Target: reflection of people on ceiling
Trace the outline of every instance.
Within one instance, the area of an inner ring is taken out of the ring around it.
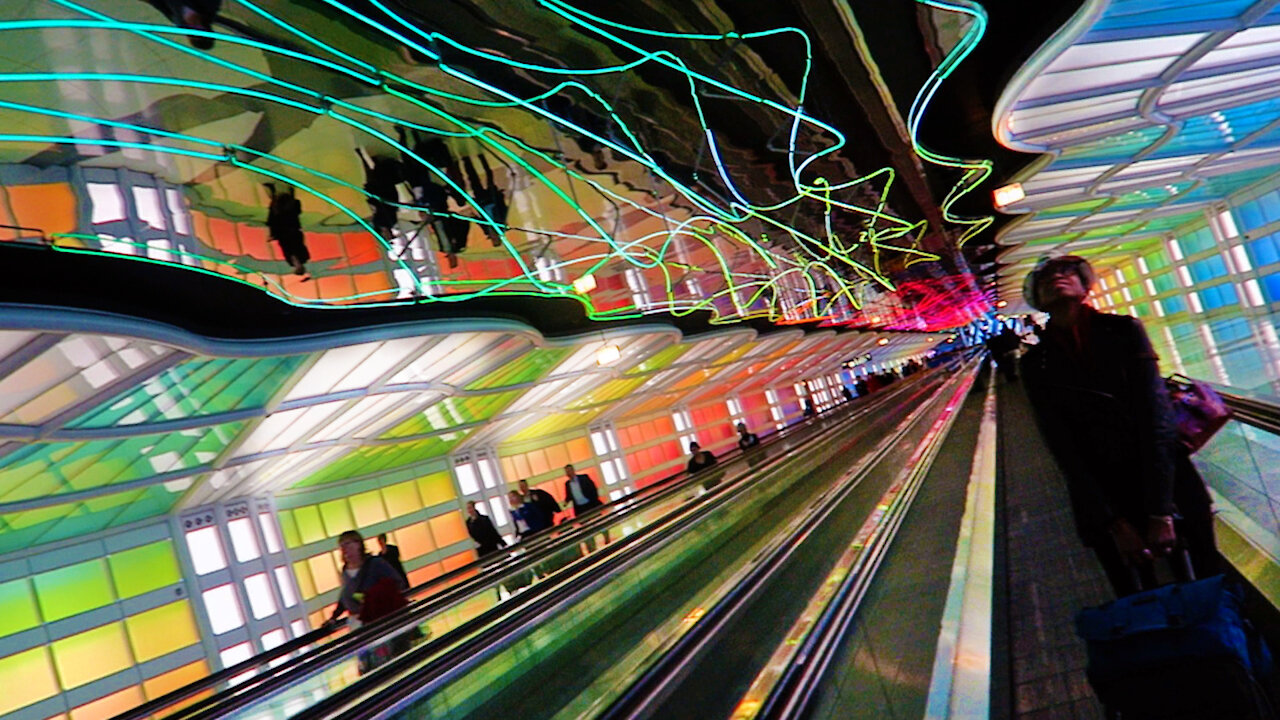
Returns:
[[[220,11],[222,0],[147,0],[151,5],[164,14],[177,26],[181,28],[209,32]],[[211,50],[215,44],[212,38],[201,36],[188,36],[191,46],[201,50]]]
[[[412,151],[421,161],[402,151],[404,176],[412,191],[415,203],[429,210],[420,213],[420,219],[430,224],[442,253],[446,255],[450,268],[457,268],[457,254],[465,249],[471,223],[466,218],[458,217],[450,211],[450,198],[460,208],[466,201],[461,191],[437,182],[437,177],[423,161],[441,170],[458,187],[462,183],[452,156],[441,138],[427,136],[403,127],[396,127],[401,146],[409,147],[412,139]]]
[[[391,158],[379,157],[368,158],[358,148],[356,152],[366,170],[366,181],[363,188],[369,195],[368,199],[372,212],[370,223],[378,234],[390,243],[393,238],[393,231],[397,223],[397,206],[399,199],[397,186],[401,180],[401,170],[398,162]]]
[[[509,208],[503,190],[495,184],[493,172],[485,155],[481,154],[479,158],[485,173],[485,183],[482,184],[470,156],[463,157],[463,166],[466,172],[472,195],[482,210],[492,221],[505,227]],[[501,236],[498,229],[491,224],[482,223],[481,228],[495,247],[501,246]]]
[[[293,193],[293,188],[289,187],[287,192],[277,192],[274,183],[263,183],[270,195],[267,223],[270,237],[280,245],[281,251],[286,260],[294,269],[296,275],[306,275],[305,263],[310,259],[300,222],[301,207],[300,202]]]

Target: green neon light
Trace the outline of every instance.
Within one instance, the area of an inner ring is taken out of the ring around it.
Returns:
[[[456,280],[419,277],[406,260],[396,264],[412,278],[418,298],[408,302],[449,302],[487,294],[551,295],[576,297],[594,318],[635,317],[646,311],[633,305],[603,311],[564,283],[542,279],[507,236],[511,231],[600,243],[602,248],[550,266],[586,274],[618,262],[661,274],[666,295],[651,308],[680,314],[711,307],[721,323],[754,316],[781,317],[783,296],[801,288],[809,297],[799,303],[827,316],[838,312],[837,301],[855,310],[860,306],[858,289],[870,282],[892,291],[895,286],[881,271],[882,254],[900,255],[909,264],[938,258],[911,245],[927,227],[891,215],[883,199],[895,179],[889,168],[834,184],[821,177],[809,185],[799,175],[815,161],[838,151],[846,142],[839,130],[803,111],[812,59],[809,38],[796,28],[725,34],[670,33],[627,26],[582,11],[561,0],[539,0],[537,5],[593,35],[636,54],[636,60],[598,68],[559,68],[514,60],[464,46],[449,37],[419,29],[377,0],[370,4],[425,45],[373,17],[332,0],[324,2],[377,33],[439,61],[431,46],[440,42],[481,60],[551,75],[602,76],[629,71],[651,62],[678,71],[687,78],[692,104],[718,178],[733,199],[722,201],[709,187],[704,193],[675,179],[651,157],[637,135],[605,97],[578,81],[561,82],[546,92],[524,99],[441,62],[440,71],[477,90],[482,97],[471,98],[398,76],[324,42],[285,19],[246,0],[239,2],[256,16],[340,62],[242,37],[118,20],[68,0],[52,1],[92,20],[22,20],[0,23],[0,31],[28,31],[47,27],[126,32],[302,98],[219,83],[125,73],[12,73],[0,75],[0,82],[109,81],[189,87],[250,98],[331,118],[378,144],[417,161],[464,199],[467,221],[494,229],[519,276],[489,280]],[[534,181],[577,215],[592,234],[569,233],[550,228],[515,228],[500,222],[440,168],[434,167],[371,122],[391,123],[438,136],[470,139]],[[675,199],[693,206],[680,221],[620,193],[577,171],[558,158],[500,130],[478,125],[425,100],[444,100],[479,108],[522,110],[605,145],[619,156],[641,164],[675,191]],[[700,84],[783,114],[791,121],[786,152],[796,195],[770,205],[753,205],[739,190],[723,160],[716,135],[704,113],[698,90]],[[297,175],[305,173],[364,198],[369,195],[355,183],[256,149],[130,123],[0,101],[2,107],[133,130],[160,139],[219,148],[214,153],[164,145],[36,135],[0,135],[0,141],[96,145],[189,156],[248,170],[316,195],[372,235],[388,254],[395,250],[356,212]],[[762,38],[796,37],[804,46],[805,62],[795,106],[749,92],[693,69],[671,51],[649,51],[624,38],[628,35],[705,42],[739,42]],[[394,97],[404,109],[374,110],[186,46],[165,37],[203,35],[310,64],[317,72],[331,72]],[[636,212],[662,220],[665,229],[626,239],[612,236],[579,202],[572,184],[576,181],[613,203],[619,214]],[[677,239],[693,240],[711,252],[722,286],[696,300],[676,298],[676,287],[689,268],[673,256]],[[623,142],[599,135],[542,107],[538,102],[562,92],[579,92],[611,119]],[[734,269],[716,246],[716,236],[745,246],[770,274]],[[267,282],[268,291],[297,305],[352,301],[399,292],[399,287],[318,301],[293,296],[278,284]],[[840,199],[837,193],[864,183],[882,183],[880,198],[872,208]],[[855,238],[838,238],[832,218],[837,212],[861,215],[870,222]],[[829,145],[800,158],[797,148],[801,126],[834,138]],[[752,239],[760,227],[770,227],[794,241],[795,249],[770,248]],[[822,234],[811,233],[779,218],[784,212],[822,217]],[[971,170],[942,205],[948,221],[970,223],[950,216],[947,208],[975,184]],[[230,261],[197,255],[202,260],[265,278],[264,273]],[[429,113],[442,127],[429,127],[403,116],[406,110]],[[971,48],[971,42],[939,68],[938,83]],[[423,283],[466,292],[428,296]],[[872,266],[854,259],[853,252],[869,247]],[[569,181],[568,191],[560,186],[542,164]],[[428,210],[413,204],[392,203],[412,212]],[[735,311],[724,317],[722,300],[728,300]],[[512,285],[529,285],[535,292],[511,291]],[[925,105],[937,86],[921,90]],[[961,242],[981,229],[969,227]],[[752,306],[768,298],[766,309]]]

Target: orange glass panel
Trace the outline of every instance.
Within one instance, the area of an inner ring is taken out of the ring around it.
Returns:
[[[370,233],[343,233],[342,241],[348,261],[346,267],[354,267],[363,264],[378,262],[382,257],[385,251],[384,247]],[[343,267],[340,263],[339,267]]]
[[[507,477],[519,479],[525,479],[533,475],[528,459],[525,454],[522,453],[512,456],[513,465],[515,471]]]
[[[560,468],[569,463],[569,454],[565,445],[561,444],[556,444],[545,449],[549,468]]]
[[[331,553],[323,553],[307,560],[308,566],[311,572],[313,583],[317,594],[322,594],[340,586],[339,570],[335,567]]]
[[[541,450],[534,450],[526,454],[530,467],[530,476],[534,476],[542,474],[551,469],[551,467],[547,460],[546,454]]]
[[[476,553],[472,549],[444,558],[441,562],[444,572],[447,572],[470,563],[476,559]]]
[[[428,521],[430,526],[432,535],[438,548],[445,548],[453,544],[469,538],[461,512],[450,512],[433,518]]]
[[[60,691],[46,647],[37,647],[5,657],[0,657],[0,678],[3,678],[3,692],[0,692],[0,715],[7,715],[9,712],[56,695]]]
[[[70,711],[71,720],[105,720],[138,706],[144,702],[143,692],[141,686],[134,685],[75,708]]]
[[[177,668],[143,681],[144,692],[148,699],[154,699],[209,675],[209,669],[206,661],[201,660]],[[207,690],[172,706],[176,710],[190,705],[213,694],[213,690]]]
[[[660,417],[653,421],[654,428],[658,436],[675,435],[675,427],[672,419],[668,417]]]
[[[54,664],[63,688],[70,689],[126,669],[134,664],[122,622],[114,622],[51,643]]]
[[[396,530],[395,535],[402,559],[408,559],[421,556],[432,551],[436,547],[426,524],[419,522]]]
[[[504,476],[509,479],[518,479],[522,477],[516,471],[515,465],[511,456],[504,456],[500,458],[500,463]]]
[[[200,642],[200,636],[188,601],[184,599],[128,617],[125,622],[128,633],[137,662],[143,662]]]
[[[69,183],[49,183],[37,185],[10,186],[6,188],[11,206],[16,216],[17,225],[42,229],[46,234],[72,232],[78,228],[75,197]]]
[[[415,570],[410,571],[407,573],[409,580],[410,586],[417,586],[427,582],[441,575],[442,573],[439,563],[433,562]]]
[[[572,439],[567,443],[567,447],[569,455],[569,463],[576,464],[590,459],[593,455],[589,439],[586,437]]]
[[[374,293],[361,298],[362,301],[372,301],[385,298],[392,293],[390,289],[398,287],[386,272],[376,272],[353,275],[352,279],[354,280],[357,293],[362,295]]]
[[[254,259],[265,260],[281,260],[278,244],[268,240],[267,228],[245,225],[239,225],[236,229],[245,253]]]
[[[303,237],[313,262],[339,259],[343,253],[340,236],[333,233],[318,233],[306,232]]]

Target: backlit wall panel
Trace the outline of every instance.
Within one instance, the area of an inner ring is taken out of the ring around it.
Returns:
[[[0,715],[41,718],[70,711],[71,717],[102,718],[116,714],[170,689],[172,672],[187,678],[207,672],[201,629],[192,608],[178,557],[166,523],[104,535],[99,540],[47,549],[0,563],[0,675],[4,680],[4,692],[0,694]]]

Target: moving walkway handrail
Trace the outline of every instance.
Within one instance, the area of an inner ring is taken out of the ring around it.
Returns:
[[[484,661],[516,640],[525,630],[598,589],[599,585],[649,556],[651,552],[682,535],[683,530],[697,523],[756,485],[750,473],[714,488],[699,504],[684,506],[597,554],[603,556],[606,552],[620,556],[612,562],[597,561],[562,583],[539,586],[539,594],[524,593],[528,598],[520,603],[533,607],[519,607],[509,601],[486,612],[484,616],[501,610],[506,620],[478,617],[463,626],[474,624],[479,631],[438,656],[431,658],[437,649],[430,646],[443,638],[419,646],[384,665],[352,684],[293,716],[291,720],[314,720],[342,714],[354,718],[366,718],[397,709],[398,705],[412,701],[415,694],[432,691]],[[465,629],[461,627],[451,633],[459,633]]]
[[[727,625],[782,572],[788,561],[804,543],[835,511],[880,461],[887,457],[894,446],[938,403],[945,403],[947,383],[943,382],[937,389],[935,397],[925,403],[885,440],[833,489],[823,494],[804,511],[785,538],[776,540],[754,560],[752,569],[703,614],[699,621],[670,646],[597,717],[603,720],[618,720],[647,717],[668,694],[673,684],[683,679],[713,641],[722,635]]]
[[[1226,406],[1232,413],[1234,419],[1273,434],[1280,434],[1280,404],[1271,400],[1243,395],[1236,389],[1209,383],[1222,398]]]
[[[621,519],[622,513],[605,514],[602,506],[555,527],[556,532],[543,533],[507,547],[503,560],[495,563],[491,558],[468,563],[409,590],[409,596],[421,595],[477,570],[484,572],[442,592],[418,599],[417,608],[372,623],[338,641],[278,666],[274,675],[258,675],[250,681],[226,690],[242,694],[253,684],[260,684],[270,678],[272,687],[287,685],[294,679],[293,673],[307,673],[305,660],[331,657],[330,651],[340,651],[345,657],[355,645],[373,644],[394,635],[464,596],[473,588],[524,566],[529,566],[593,533],[602,525],[611,524]],[[320,641],[336,632],[347,622],[343,621],[325,626],[147,702],[117,716],[112,720],[143,720],[232,678],[260,668],[297,650]],[[696,482],[698,475],[681,470],[637,492],[607,504],[630,514],[644,509],[683,489],[687,483],[677,481]],[[890,393],[875,394],[873,403],[841,403],[819,414],[827,418],[869,409],[868,405],[879,405]],[[772,444],[782,438],[804,435],[816,427],[807,422],[797,424],[785,430],[763,434],[761,446]],[[188,714],[217,703],[218,694],[182,710]],[[721,457],[732,462],[747,453],[736,447]],[[781,458],[770,458],[764,465],[771,466]],[[520,555],[513,554],[511,550],[524,550]],[[747,452],[762,450],[759,446]]]

